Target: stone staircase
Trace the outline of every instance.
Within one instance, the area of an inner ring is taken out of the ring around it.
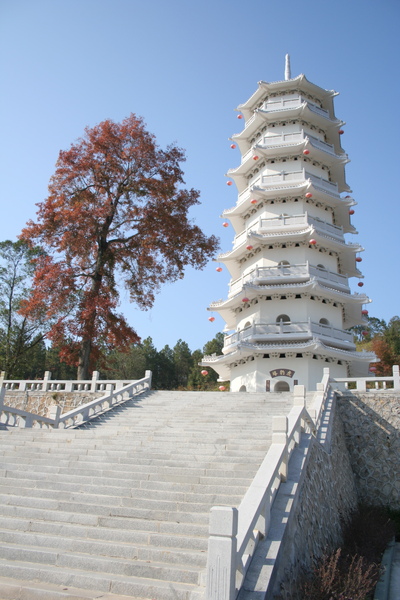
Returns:
[[[288,413],[292,404],[291,394],[258,394],[195,392],[151,392],[137,397],[81,428],[67,430],[17,429],[0,432],[1,475],[0,500],[0,599],[26,600],[87,599],[117,600],[136,598],[154,600],[202,600],[204,596],[205,572],[207,553],[209,510],[214,505],[238,506],[270,445],[272,417]]]

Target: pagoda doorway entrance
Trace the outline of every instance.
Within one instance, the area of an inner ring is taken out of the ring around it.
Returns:
[[[275,384],[274,388],[274,392],[285,392],[290,391],[290,388],[289,383],[288,383],[284,381],[279,381]]]

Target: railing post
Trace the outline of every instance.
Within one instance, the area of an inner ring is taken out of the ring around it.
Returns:
[[[4,384],[4,381],[5,371],[1,371],[0,374],[0,413],[4,404],[5,393],[6,391]]]
[[[393,386],[394,390],[400,390],[400,372],[399,365],[393,365],[392,369],[393,377]]]
[[[145,373],[145,378],[148,378],[149,380],[149,389],[151,389],[152,379],[152,371],[150,370],[146,370]]]
[[[99,379],[100,375],[99,371],[93,371],[92,376],[92,378],[90,390],[92,392],[96,392],[97,386],[97,382]]]
[[[42,389],[44,392],[48,391],[49,380],[51,380],[51,375],[52,375],[51,371],[45,371],[43,380]]]
[[[285,445],[285,450],[282,458],[282,462],[279,471],[280,476],[283,483],[287,480],[288,468],[288,451],[287,447],[288,435],[288,421],[287,417],[283,416],[273,416],[272,433],[272,444],[280,444]]]
[[[366,380],[363,378],[361,378],[356,380],[356,387],[357,391],[360,391],[365,392],[366,390]]]
[[[208,552],[206,594],[206,600],[234,600],[236,593],[235,585],[236,569],[237,537],[238,513],[237,508],[218,506],[211,508],[210,515]]]
[[[51,405],[48,409],[47,413],[47,417],[55,421],[54,422],[53,428],[58,428],[59,426],[59,422],[61,414],[61,407],[58,405]]]

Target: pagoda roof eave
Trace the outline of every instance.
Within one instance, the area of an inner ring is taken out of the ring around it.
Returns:
[[[238,111],[253,110],[255,105],[260,102],[266,91],[272,93],[274,93],[279,90],[285,91],[293,89],[296,90],[300,88],[313,94],[318,96],[321,100],[325,100],[327,104],[333,106],[332,98],[339,94],[333,90],[327,90],[310,82],[304,74],[301,74],[296,77],[288,80],[284,80],[273,82],[267,82],[262,80],[258,82],[258,88],[246,102],[238,105],[237,109]]]
[[[360,305],[372,302],[365,294],[353,294],[336,289],[327,285],[322,284],[316,277],[312,277],[304,282],[274,284],[270,285],[245,283],[240,291],[225,300],[218,301],[210,305],[207,309],[210,311],[221,312],[238,306],[238,301],[243,293],[246,292],[246,296],[250,296],[250,300],[262,294],[277,294],[309,292],[319,293],[325,297],[334,300],[343,304],[350,304]]]
[[[204,357],[200,364],[203,366],[211,366],[218,363],[218,367],[223,364],[229,365],[243,358],[254,355],[255,352],[265,353],[269,351],[288,351],[293,350],[298,352],[304,350],[316,352],[322,352],[327,356],[333,357],[344,360],[355,361],[361,363],[379,362],[374,352],[359,352],[355,350],[347,350],[329,346],[322,342],[319,338],[314,337],[308,341],[292,342],[261,344],[255,344],[243,342],[238,343],[232,351],[224,355],[220,355],[213,357]]]

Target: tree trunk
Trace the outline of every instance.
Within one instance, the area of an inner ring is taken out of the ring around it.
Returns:
[[[89,380],[89,370],[91,347],[91,340],[87,339],[82,341],[79,357],[79,360],[77,372],[77,380]]]

